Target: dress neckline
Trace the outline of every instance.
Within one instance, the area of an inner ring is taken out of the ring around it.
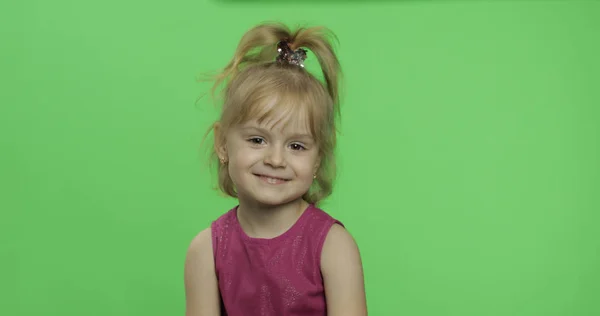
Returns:
[[[300,216],[290,228],[281,234],[272,238],[262,238],[250,237],[242,228],[239,222],[237,214],[238,209],[239,205],[235,207],[232,211],[233,222],[235,226],[235,228],[239,233],[244,241],[252,243],[264,244],[268,244],[277,243],[288,238],[290,236],[294,235],[303,225],[303,224],[307,219],[314,208],[313,204],[309,204],[304,210]]]

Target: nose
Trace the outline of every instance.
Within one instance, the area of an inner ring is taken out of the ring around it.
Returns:
[[[272,146],[266,151],[264,159],[264,163],[270,165],[275,168],[280,167],[285,167],[285,163],[284,150],[277,146]]]

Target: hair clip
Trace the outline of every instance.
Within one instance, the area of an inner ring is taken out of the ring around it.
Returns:
[[[304,61],[307,57],[307,52],[305,49],[299,48],[295,50],[291,49],[288,42],[282,39],[277,46],[277,50],[279,54],[275,60],[279,63],[285,63],[302,67],[304,67]]]

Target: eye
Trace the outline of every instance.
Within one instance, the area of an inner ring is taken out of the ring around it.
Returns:
[[[289,146],[294,150],[306,150],[306,148],[302,145],[298,143],[294,143]]]
[[[249,142],[255,145],[260,145],[264,143],[264,139],[259,137],[255,137],[248,139]]]

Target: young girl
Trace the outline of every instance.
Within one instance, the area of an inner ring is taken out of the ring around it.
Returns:
[[[246,32],[241,40],[233,58],[216,81],[215,88],[225,82],[223,106],[220,118],[213,126],[215,155],[219,162],[219,184],[222,191],[238,200],[239,204],[220,217],[192,240],[188,250],[185,266],[186,316],[192,316],[266,316],[319,315],[340,316],[367,315],[362,266],[357,244],[341,223],[317,207],[318,202],[331,194],[334,175],[335,124],[338,111],[338,87],[339,63],[329,41],[331,33],[323,28],[303,28],[292,32],[282,24],[262,24]],[[323,83],[305,69],[306,49],[310,49],[320,64],[324,78]]]

